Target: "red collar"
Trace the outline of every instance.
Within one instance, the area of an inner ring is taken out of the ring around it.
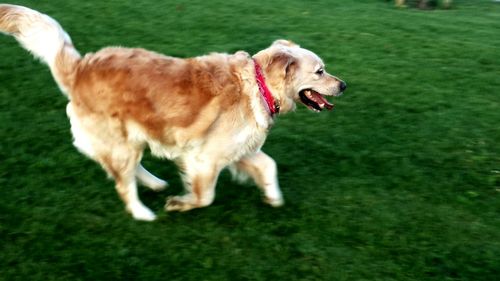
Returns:
[[[268,111],[273,118],[275,114],[278,114],[280,109],[279,105],[274,99],[270,91],[265,82],[265,79],[263,75],[261,67],[255,59],[253,59],[255,68],[256,81],[259,88],[259,90],[267,106]]]

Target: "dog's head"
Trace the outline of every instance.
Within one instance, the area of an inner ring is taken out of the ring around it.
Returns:
[[[338,78],[327,73],[323,61],[314,53],[296,44],[286,40],[277,40],[268,48],[257,53],[254,57],[261,65],[266,77],[266,81],[270,88],[274,96],[279,101],[281,113],[295,109],[295,102],[299,101],[312,110],[318,112],[324,109],[332,110],[334,105],[327,101],[325,96],[340,96],[346,88],[346,83]]]

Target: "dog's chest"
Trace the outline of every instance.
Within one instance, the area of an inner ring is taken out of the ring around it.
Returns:
[[[225,159],[229,163],[234,162],[240,159],[246,155],[253,154],[261,148],[265,141],[267,134],[267,130],[252,126],[246,126],[238,130],[235,130],[228,138],[223,141],[218,142],[217,150],[219,155]]]
[[[267,130],[264,130],[252,127],[247,127],[237,133],[235,137],[235,144],[241,147],[241,146],[246,147],[251,151],[259,149],[263,145],[267,135]]]

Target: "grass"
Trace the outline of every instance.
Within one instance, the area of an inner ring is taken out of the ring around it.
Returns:
[[[0,280],[389,280],[496,280],[500,274],[500,66],[500,5],[488,0],[454,1],[454,9],[429,11],[394,9],[391,2],[366,0],[326,1],[221,1],[116,1],[15,1],[47,13],[57,19],[69,33],[81,53],[91,52],[108,45],[139,46],[183,58],[215,51],[230,52],[242,49],[255,53],[278,38],[288,38],[318,53],[325,61],[329,70],[348,82],[349,88],[344,96],[337,99],[335,112],[315,114],[300,106],[296,112],[280,117],[264,148],[278,162],[280,182],[288,205],[280,209],[272,209],[261,203],[259,192],[252,184],[234,184],[226,171],[219,178],[217,199],[211,207],[184,213],[163,213],[164,197],[181,192],[181,183],[173,164],[146,156],[145,166],[170,181],[172,188],[158,194],[141,188],[141,198],[161,216],[155,223],[136,222],[127,215],[110,182],[98,166],[78,153],[72,146],[65,108],[66,99],[60,94],[46,67],[33,59],[10,37],[0,36],[0,239]]]

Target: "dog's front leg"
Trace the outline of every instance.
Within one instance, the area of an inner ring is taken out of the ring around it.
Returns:
[[[262,151],[259,151],[254,154],[245,157],[233,165],[240,172],[242,172],[252,177],[255,182],[264,192],[264,201],[274,207],[281,207],[284,203],[281,191],[279,187],[277,176],[277,165],[273,159]]]
[[[207,206],[213,202],[215,195],[215,187],[217,179],[221,169],[217,164],[206,161],[194,160],[196,161],[185,161],[183,164],[183,179],[186,191],[186,194],[181,196],[173,196],[168,198],[165,207],[166,211],[187,211],[195,208],[199,208]]]

